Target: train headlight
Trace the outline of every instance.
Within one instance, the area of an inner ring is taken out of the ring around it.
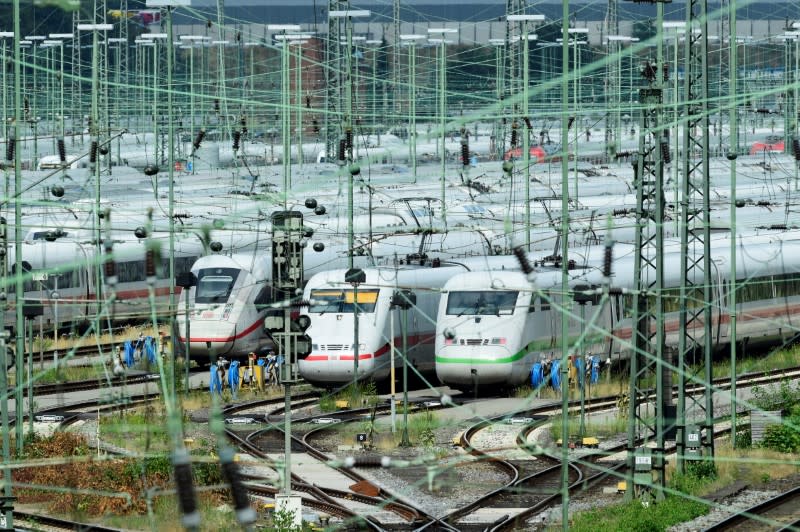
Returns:
[[[358,346],[359,352],[361,353],[365,352],[366,348],[366,344],[364,343],[359,343]],[[354,349],[355,351],[356,345],[357,344],[352,344],[352,349]]]
[[[312,351],[319,351],[319,344],[312,343]]]
[[[506,338],[504,337],[496,337],[491,339],[491,345],[505,345],[506,343]]]

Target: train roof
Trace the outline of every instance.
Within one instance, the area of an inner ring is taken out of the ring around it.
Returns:
[[[200,270],[210,268],[233,268],[249,272],[257,278],[261,279],[267,276],[267,273],[271,272],[271,254],[267,253],[246,254],[242,253],[230,255],[221,255],[217,254],[200,257],[192,266],[191,271],[197,274]]]
[[[363,268],[366,278],[366,282],[359,284],[359,288],[367,289],[377,287],[418,288],[436,288],[441,287],[454,275],[466,271],[465,267],[457,265],[437,267],[423,266],[407,266]],[[310,278],[306,286],[306,290],[322,287],[352,288],[352,284],[345,282],[345,275],[348,269],[338,269],[319,273]]]

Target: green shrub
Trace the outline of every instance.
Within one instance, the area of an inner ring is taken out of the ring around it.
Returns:
[[[735,437],[735,445],[737,449],[741,449],[750,448],[752,445],[752,435],[750,429],[741,429],[741,428],[737,430]]]
[[[761,444],[762,447],[784,453],[793,453],[800,452],[800,433],[795,428],[784,423],[767,426],[765,431],[764,438]],[[793,422],[800,421],[798,418],[791,418]]]

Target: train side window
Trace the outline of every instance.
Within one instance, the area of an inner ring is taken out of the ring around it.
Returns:
[[[121,262],[117,264],[117,275],[119,283],[143,281],[146,280],[145,269],[145,262],[142,260],[138,261]]]

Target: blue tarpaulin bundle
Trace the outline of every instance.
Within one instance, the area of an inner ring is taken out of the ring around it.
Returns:
[[[550,373],[551,383],[552,387],[557,390],[560,390],[561,385],[560,380],[560,361],[554,360],[551,365],[551,369]]]
[[[144,342],[144,350],[146,354],[148,362],[152,364],[156,363],[155,344],[154,338],[151,336],[146,336]]]
[[[134,354],[135,350],[132,342],[129,340],[124,343],[124,347],[125,361],[126,366],[131,367],[135,365],[135,361]]]
[[[534,389],[541,387],[544,383],[543,366],[541,362],[536,362],[533,366],[531,372],[531,384]]]
[[[262,367],[266,365],[266,360],[262,358],[259,358],[257,362],[257,365]]]
[[[239,361],[234,360],[230,364],[228,371],[228,383],[231,390],[234,394],[239,387]]]
[[[219,374],[217,365],[212,365],[210,369],[210,392],[222,394],[222,383]]]
[[[591,370],[590,383],[595,384],[599,381],[600,361],[600,357],[596,355],[591,357]]]
[[[577,384],[579,388],[583,388],[584,385],[585,375],[584,361],[582,357],[575,357],[574,364],[576,368],[577,380]]]

